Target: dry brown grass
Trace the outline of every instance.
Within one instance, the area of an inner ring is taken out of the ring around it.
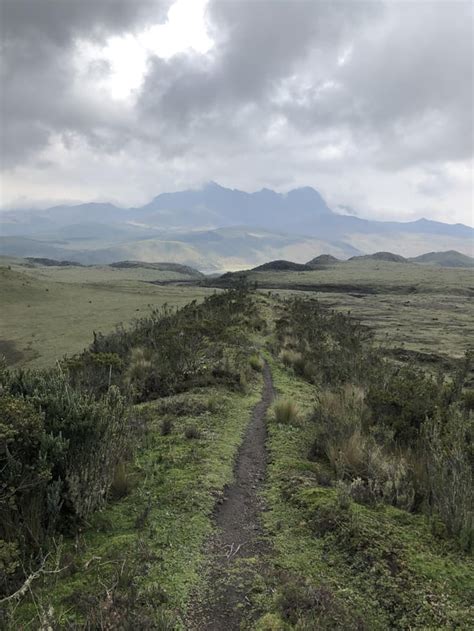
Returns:
[[[276,402],[273,407],[273,415],[276,422],[281,424],[292,425],[299,425],[300,412],[297,404],[293,401],[289,399],[281,399]]]
[[[279,357],[282,362],[285,366],[289,368],[293,368],[296,363],[302,360],[302,356],[301,353],[295,351],[290,349],[285,349],[280,352]]]

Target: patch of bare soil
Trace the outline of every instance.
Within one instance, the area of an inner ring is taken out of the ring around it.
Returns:
[[[248,623],[259,615],[258,609],[252,600],[259,578],[266,570],[265,558],[269,553],[269,547],[264,538],[260,518],[264,506],[261,494],[265,476],[267,457],[265,444],[266,436],[265,415],[274,395],[270,370],[266,364],[263,371],[264,383],[261,401],[255,407],[236,461],[233,484],[226,489],[223,502],[217,506],[215,516],[216,532],[207,549],[208,565],[206,569],[206,586],[204,592],[193,598],[187,616],[187,629],[195,631],[231,631],[241,629],[242,623]]]

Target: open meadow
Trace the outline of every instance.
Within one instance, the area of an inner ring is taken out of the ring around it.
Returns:
[[[474,273],[472,269],[443,268],[416,264],[379,261],[355,260],[329,265],[313,271],[279,271],[273,270],[241,272],[217,281],[224,285],[237,278],[242,277],[262,290],[269,290],[282,296],[297,295],[313,296],[330,308],[351,315],[373,330],[377,341],[400,352],[404,350],[442,357],[461,357],[468,348],[474,346]]]
[[[179,307],[193,300],[200,300],[215,290],[184,285],[163,286],[151,284],[156,281],[165,282],[187,282],[191,278],[188,274],[144,268],[115,268],[108,266],[85,267],[68,266],[62,267],[27,264],[24,259],[4,259],[0,268],[0,287],[1,303],[0,326],[0,354],[4,355],[9,365],[28,367],[43,367],[50,366],[65,355],[79,352],[92,341],[94,331],[106,333],[121,325],[127,326],[136,318],[143,316],[153,308],[166,304]]]

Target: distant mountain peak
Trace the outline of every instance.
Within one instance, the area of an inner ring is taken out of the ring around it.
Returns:
[[[318,191],[311,187],[307,186],[290,190],[285,196],[286,200],[293,204],[297,204],[305,207],[305,210],[313,212],[316,210],[318,214],[334,214],[332,210],[327,205],[324,199]]]
[[[319,196],[321,195],[312,187],[310,186],[301,186],[303,187],[298,187],[290,190],[287,194],[315,194]]]
[[[212,180],[208,181],[209,182],[204,183],[201,189],[202,190],[210,190],[214,189],[225,190],[230,190],[232,189],[227,189],[216,182]]]

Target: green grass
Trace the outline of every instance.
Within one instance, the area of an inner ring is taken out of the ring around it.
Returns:
[[[2,298],[2,308],[0,324],[0,353],[5,355],[9,364],[37,368],[51,365],[62,356],[80,351],[91,342],[93,331],[109,332],[120,324],[128,325],[136,318],[144,316],[152,308],[167,304],[179,307],[195,299],[200,300],[214,290],[189,286],[159,286],[145,282],[138,276],[151,274],[155,277],[175,273],[130,269],[105,271],[101,268],[27,268],[13,265],[12,269],[0,266],[0,287]]]
[[[15,612],[15,628],[37,628],[37,608],[53,606],[55,618],[65,624],[84,621],[93,608],[105,606],[108,590],[115,588],[125,598],[135,591],[139,600],[145,601],[155,622],[163,614],[174,620],[177,628],[183,628],[181,619],[190,595],[200,581],[199,567],[203,557],[203,545],[212,528],[211,513],[224,485],[232,480],[233,460],[251,411],[260,394],[261,379],[255,377],[247,394],[231,393],[222,389],[210,388],[168,398],[164,401],[137,406],[135,414],[147,419],[148,428],[134,462],[129,467],[129,474],[136,481],[129,496],[111,504],[93,517],[89,526],[76,541],[66,541],[60,565],[67,566],[61,577],[47,578],[42,585],[36,584],[34,601],[26,602]],[[173,418],[172,433],[163,436],[160,428],[163,418]],[[200,431],[200,438],[190,440],[185,437],[186,427],[194,426]],[[188,410],[195,409],[197,414],[173,415],[184,399]],[[126,606],[132,611],[135,602],[131,601]]]
[[[273,542],[276,579],[276,598],[267,604],[280,619],[288,615],[288,606],[283,607],[286,591],[293,590],[290,600],[294,601],[295,615],[309,626],[289,626],[283,628],[347,628],[385,629],[390,628],[470,628],[474,614],[471,597],[474,589],[474,565],[472,559],[462,554],[447,542],[433,536],[426,519],[389,506],[365,507],[350,501],[341,508],[340,492],[336,487],[319,484],[321,465],[308,459],[308,453],[316,432],[308,416],[315,402],[316,389],[283,367],[280,362],[270,358],[275,386],[279,395],[297,402],[302,412],[299,427],[268,423],[270,460],[266,497],[270,510],[265,513],[265,524]],[[316,598],[311,615],[304,607],[298,612],[298,598],[304,602],[308,594],[324,594],[324,605]],[[357,628],[357,621],[366,626]]]

